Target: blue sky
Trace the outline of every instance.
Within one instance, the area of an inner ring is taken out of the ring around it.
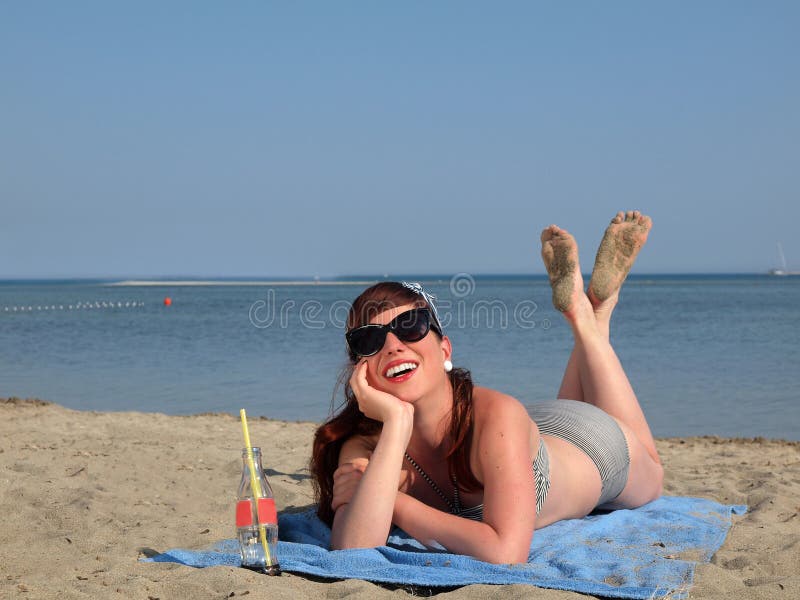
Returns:
[[[776,241],[782,242],[790,267],[800,267],[800,3],[794,2],[169,2],[82,2],[0,2],[0,277],[137,276],[333,276],[351,273],[541,273],[538,232],[552,221],[570,229],[578,239],[587,269],[606,223],[618,208],[639,208],[652,216],[656,225],[635,272],[758,272],[777,265]]]

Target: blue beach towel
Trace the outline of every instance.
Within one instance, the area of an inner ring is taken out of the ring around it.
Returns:
[[[731,525],[731,514],[744,514],[746,506],[723,505],[706,499],[683,497],[664,497],[635,510],[621,510],[558,522],[535,532],[527,564],[495,565],[464,556],[428,550],[401,530],[395,529],[385,546],[373,549],[327,550],[331,531],[312,511],[280,515],[278,555],[281,568],[286,571],[335,579],[357,578],[382,583],[450,587],[474,584],[501,584],[524,583],[542,587],[619,598],[686,597],[693,580],[696,562],[707,562],[722,544]],[[196,567],[220,565],[240,566],[236,540],[224,540],[205,550],[171,550],[144,560],[158,562],[175,562]]]

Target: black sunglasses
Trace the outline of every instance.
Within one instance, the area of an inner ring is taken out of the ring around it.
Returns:
[[[432,322],[429,308],[415,308],[400,314],[389,323],[385,325],[369,324],[354,328],[346,333],[346,340],[352,356],[368,357],[378,353],[385,344],[387,334],[391,331],[403,342],[415,342],[424,338],[432,327],[441,337],[442,333],[437,323]]]

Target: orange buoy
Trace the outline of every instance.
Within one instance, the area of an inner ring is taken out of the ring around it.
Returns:
[[[172,299],[169,297],[165,297],[163,301],[164,306],[170,306],[172,303]]]

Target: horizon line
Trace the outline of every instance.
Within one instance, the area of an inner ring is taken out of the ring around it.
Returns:
[[[494,279],[539,279],[547,277],[547,273],[495,273],[487,272],[475,273],[460,272],[456,273],[446,273],[350,274],[327,276],[233,276],[211,275],[204,276],[184,275],[137,277],[113,276],[36,276],[30,277],[8,276],[0,276],[1,283],[23,282],[64,282],[68,281],[102,283],[113,286],[204,285],[341,285],[369,284],[379,281],[411,280],[432,281],[446,281],[458,276],[467,276],[479,279],[487,278]],[[767,271],[723,271],[691,272],[668,271],[647,273],[629,273],[628,278],[637,279],[649,277],[690,276],[696,277],[709,276],[757,276],[776,277],[774,273]]]

